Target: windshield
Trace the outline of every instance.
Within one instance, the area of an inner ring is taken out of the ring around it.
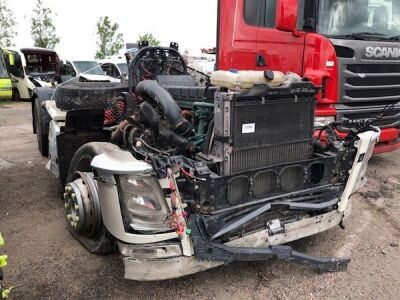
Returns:
[[[358,34],[391,37],[400,35],[400,0],[324,0],[319,2],[317,22],[317,32],[330,36],[341,36]]]
[[[104,75],[104,72],[101,67],[99,63],[95,61],[74,61],[74,64],[80,74],[85,73],[85,74],[98,75]]]
[[[57,57],[55,53],[28,53],[24,52],[25,57],[26,61],[26,73],[29,75],[38,75],[48,73],[56,73],[58,68],[59,62]]]
[[[127,63],[119,63],[118,66],[121,72],[121,73],[128,74],[128,67]]]

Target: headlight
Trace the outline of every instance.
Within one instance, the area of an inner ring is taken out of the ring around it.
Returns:
[[[143,231],[150,231],[157,232],[166,231],[171,229],[167,220],[169,213],[169,208],[158,182],[155,178],[148,176],[121,176],[119,181],[121,200],[121,204],[124,217],[127,222],[134,230]]]
[[[335,121],[335,117],[334,116],[330,116],[328,117],[315,117],[314,122],[314,127],[317,128],[323,127]]]

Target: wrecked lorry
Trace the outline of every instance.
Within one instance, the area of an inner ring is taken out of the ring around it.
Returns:
[[[319,88],[296,74],[267,71],[256,72],[216,71],[205,88],[197,86],[176,46],[168,48],[146,46],[137,52],[129,65],[129,85],[87,82],[59,84],[51,98],[36,100],[36,116],[43,127],[48,126],[48,169],[59,179],[63,195],[67,228],[86,249],[95,254],[103,254],[120,251],[125,267],[125,278],[135,280],[161,280],[183,276],[235,261],[282,259],[308,264],[322,271],[338,271],[346,269],[349,260],[345,258],[324,258],[301,253],[284,244],[341,225],[351,210],[350,198],[364,183],[368,161],[381,131],[366,120],[350,120],[332,123],[323,127],[319,136],[313,137],[315,96]],[[338,133],[346,133],[345,139]]]

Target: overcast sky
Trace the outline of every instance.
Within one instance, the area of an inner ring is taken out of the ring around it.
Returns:
[[[187,48],[193,54],[199,53],[201,48],[215,47],[216,28],[217,0],[103,0],[43,0],[46,5],[51,8],[54,14],[54,22],[57,34],[61,39],[61,43],[55,47],[61,58],[93,58],[96,51],[96,22],[102,16],[108,15],[112,21],[119,23],[121,33],[123,33],[125,42],[135,42],[140,33],[149,32],[161,41],[162,45],[168,45],[172,41],[178,42],[182,51]],[[34,6],[35,0],[8,0],[9,5],[13,12],[18,23],[17,28],[18,35],[16,39],[16,45],[22,47],[33,46],[33,42],[30,36],[30,24],[31,12]]]

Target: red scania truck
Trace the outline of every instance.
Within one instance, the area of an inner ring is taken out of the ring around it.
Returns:
[[[400,147],[400,1],[396,0],[220,0],[218,9],[217,68],[221,70],[237,69],[248,70],[264,70],[268,69],[294,72],[311,80],[322,88],[317,98],[315,126],[317,128],[335,120],[344,119],[373,119],[389,105],[394,107],[375,123],[382,130],[379,144],[375,148],[375,153],[388,152]]]

